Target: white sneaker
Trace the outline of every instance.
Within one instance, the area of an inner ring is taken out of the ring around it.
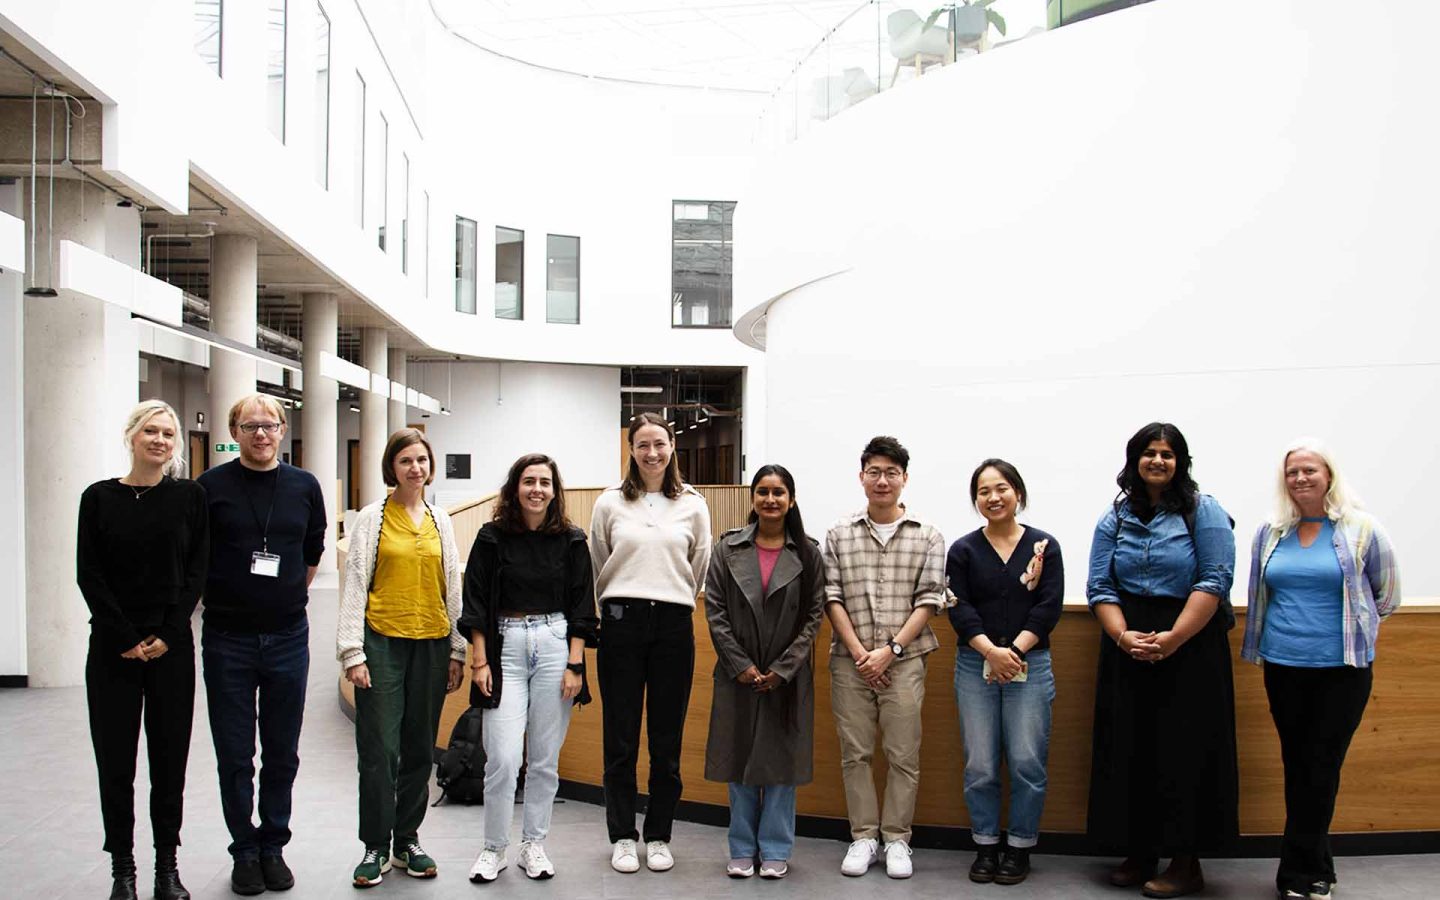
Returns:
[[[504,850],[485,848],[480,853],[470,871],[469,877],[472,882],[481,883],[486,883],[495,881],[500,871],[504,870],[507,864]]]
[[[539,842],[523,842],[520,847],[517,863],[528,877],[532,879],[547,879],[553,877],[555,870],[553,865],[546,854],[543,845]]]
[[[649,841],[646,846],[647,854],[646,865],[652,871],[661,872],[670,870],[674,865],[674,859],[666,841]]]
[[[900,840],[888,842],[885,849],[887,875],[891,878],[902,879],[911,877],[913,873],[913,867],[911,857],[912,852],[907,842]]]
[[[739,879],[748,878],[754,875],[755,871],[755,867],[753,859],[733,858],[728,863],[726,869],[727,876],[734,879]]]
[[[869,868],[878,861],[878,841],[874,839],[860,839],[851,843],[841,867],[842,874],[849,876],[860,876],[865,874]]]
[[[611,866],[615,871],[628,874],[637,872],[639,868],[639,863],[636,840],[628,839],[622,839],[614,843],[612,851]]]

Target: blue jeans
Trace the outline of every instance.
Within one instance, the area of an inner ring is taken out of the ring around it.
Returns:
[[[1055,687],[1049,650],[1028,653],[1028,681],[1000,685],[983,681],[983,656],[968,647],[959,647],[955,670],[955,687],[965,752],[964,795],[970,818],[973,841],[980,845],[994,845],[1000,842],[1001,754],[1009,765],[1010,787],[1008,846],[1027,849],[1035,845],[1047,787],[1047,758]]]
[[[568,623],[563,613],[498,619],[501,637],[502,686],[499,707],[483,710],[482,740],[486,754],[484,801],[484,846],[488,849],[504,849],[509,843],[515,792],[522,759],[527,763],[522,824],[522,841],[543,841],[548,834],[558,782],[558,760],[573,709],[573,701],[562,697],[563,677],[569,656]]]
[[[202,655],[209,717],[216,756],[222,809],[232,840],[228,850],[235,859],[254,859],[262,855],[279,855],[290,839],[291,794],[299,763],[298,747],[304,708],[309,662],[309,622],[304,621],[283,632],[251,633],[223,631],[206,624],[202,631]],[[263,764],[259,778],[259,828],[254,825],[256,726],[258,725]]]
[[[729,782],[730,822],[728,835],[730,858],[735,859],[753,859],[758,855],[762,861],[784,861],[789,859],[794,844],[796,823],[796,787],[791,785],[750,786]]]

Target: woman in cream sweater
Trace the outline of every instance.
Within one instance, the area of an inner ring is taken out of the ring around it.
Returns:
[[[644,826],[647,866],[653,871],[668,871],[674,863],[669,846],[675,809],[681,794],[680,753],[694,667],[693,613],[703,584],[712,540],[707,504],[694,488],[682,482],[674,450],[674,433],[661,417],[643,412],[629,426],[631,457],[625,481],[596,499],[589,540],[601,613],[597,665],[604,717],[604,784],[612,868],[626,874],[639,869],[636,824],[636,770],[642,709],[646,712],[649,758],[649,804]]]
[[[425,815],[434,743],[445,693],[458,690],[463,678],[466,642],[455,626],[461,609],[462,581],[452,526],[446,511],[425,502],[422,492],[432,479],[433,452],[421,431],[405,428],[390,435],[382,460],[384,481],[395,492],[361,510],[350,538],[338,623],[337,656],[355,690],[355,728],[359,767],[359,835],[366,849],[353,874],[353,886],[364,889],[380,883],[394,862],[415,878],[435,877],[437,864],[418,844],[418,829]]]

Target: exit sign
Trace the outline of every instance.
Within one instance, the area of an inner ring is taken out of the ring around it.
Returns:
[[[215,443],[214,448],[215,452],[223,453],[226,452],[239,452],[239,447],[238,443]]]

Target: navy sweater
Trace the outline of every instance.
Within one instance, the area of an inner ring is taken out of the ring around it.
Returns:
[[[318,564],[323,550],[327,523],[323,496],[319,483],[310,472],[282,463],[275,469],[263,472],[248,470],[237,460],[210,469],[197,479],[206,492],[209,508],[211,557],[204,598],[205,624],[229,631],[269,633],[285,630],[303,621],[308,598],[307,569]],[[268,535],[268,552],[280,556],[279,577],[251,574],[252,554],[266,546],[264,535]],[[268,533],[263,527],[269,513]]]
[[[946,572],[950,588],[959,601],[948,613],[962,646],[983,632],[998,646],[1010,646],[1021,631],[1028,630],[1040,637],[1034,649],[1048,649],[1050,632],[1058,622],[1063,606],[1064,579],[1060,545],[1051,535],[1028,525],[1008,562],[1003,562],[980,529],[965,535],[952,544],[947,555]],[[1033,555],[1034,544],[1045,539],[1050,540],[1044,554],[1043,570],[1037,590],[1031,591],[1019,580]]]

